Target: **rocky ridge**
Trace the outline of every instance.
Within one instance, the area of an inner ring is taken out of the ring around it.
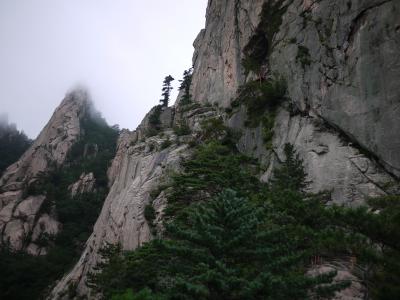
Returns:
[[[182,159],[191,155],[186,141],[194,138],[202,120],[216,114],[212,108],[197,108],[184,112],[174,108],[164,108],[160,116],[162,131],[157,135],[148,137],[149,119],[154,110],[147,115],[137,129],[132,132],[125,130],[121,132],[117,146],[117,152],[108,173],[111,186],[110,191],[105,201],[100,215],[94,227],[93,232],[86,244],[86,248],[75,266],[54,288],[48,299],[67,299],[67,291],[70,286],[76,287],[78,294],[95,297],[87,285],[87,276],[101,259],[99,250],[108,244],[119,243],[124,250],[135,249],[152,238],[151,229],[144,216],[144,210],[146,205],[152,202],[156,212],[156,222],[162,218],[163,210],[166,204],[164,193],[159,193],[155,198],[151,194],[174,172],[179,170]],[[172,127],[183,119],[187,120],[189,125],[194,129],[193,133],[186,136],[177,136]],[[164,144],[168,140],[170,144]]]
[[[42,234],[55,235],[59,230],[59,224],[53,215],[41,212],[41,207],[45,200],[45,195],[26,196],[26,190],[40,175],[45,173],[57,166],[61,166],[66,158],[67,153],[80,136],[80,119],[85,113],[88,103],[88,95],[82,90],[77,90],[68,94],[56,110],[48,123],[31,146],[16,163],[7,168],[0,180],[0,220],[1,244],[8,244],[13,250],[25,250],[34,255],[46,253],[46,249],[38,246],[35,242]]]

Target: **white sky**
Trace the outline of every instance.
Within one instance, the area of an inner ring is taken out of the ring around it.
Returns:
[[[97,107],[110,124],[120,124],[121,128],[134,129],[152,106],[156,105],[161,97],[161,88],[164,77],[170,73],[175,79],[175,93],[184,70],[190,67],[193,50],[192,44],[197,34],[204,26],[207,0],[4,0],[0,0],[0,113],[8,113],[9,119],[32,138],[36,136],[47,122],[67,91],[78,84],[87,86]]]

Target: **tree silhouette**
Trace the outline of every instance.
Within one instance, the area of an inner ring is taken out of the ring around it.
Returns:
[[[179,88],[179,91],[184,91],[184,93],[181,100],[181,104],[187,104],[191,102],[190,88],[192,79],[192,73],[193,69],[191,68],[189,69],[184,71],[183,75],[183,79],[178,81],[181,83],[181,84]]]
[[[162,105],[162,106],[167,107],[169,102],[171,90],[174,88],[171,86],[171,82],[175,79],[170,75],[169,75],[167,76],[166,76],[163,82],[162,94],[163,98],[160,101]]]

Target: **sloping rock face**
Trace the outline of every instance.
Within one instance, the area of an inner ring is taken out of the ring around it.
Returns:
[[[93,192],[95,189],[96,180],[93,173],[91,172],[87,174],[83,173],[82,173],[78,181],[77,181],[69,187],[70,193],[71,191],[71,196],[74,197],[80,194]]]
[[[168,179],[172,172],[179,170],[182,159],[188,157],[191,152],[187,144],[182,142],[185,137],[178,137],[173,131],[171,126],[176,122],[174,109],[168,107],[160,116],[162,130],[160,134],[150,137],[146,136],[148,121],[151,111],[146,117],[136,131],[131,132],[127,130],[122,131],[118,143],[116,155],[108,172],[109,180],[111,186],[109,194],[106,199],[100,215],[94,227],[93,233],[87,242],[85,250],[73,270],[58,282],[48,299],[68,299],[67,291],[69,287],[76,287],[78,295],[85,295],[91,298],[95,297],[87,286],[87,275],[100,260],[99,250],[109,243],[114,244],[119,243],[126,250],[134,249],[151,239],[152,235],[150,228],[144,216],[144,207],[152,201],[157,214],[158,221],[166,204],[166,200],[162,192],[156,199],[152,199],[151,192],[155,191],[163,181]],[[213,110],[209,108],[201,110],[193,110],[183,113],[177,112],[194,127],[198,127],[201,120],[210,116]],[[168,140],[171,144],[166,147],[164,142]]]
[[[254,34],[261,19],[262,5],[269,5],[271,10],[278,3],[278,8],[284,8],[280,25],[273,36],[266,37],[272,43],[264,46],[269,48],[268,61],[264,67],[267,77],[277,74],[285,78],[288,86],[288,97],[296,113],[281,112],[276,119],[272,153],[263,146],[261,128],[249,129],[244,126],[245,114],[243,109],[229,118],[228,124],[244,131],[239,146],[241,150],[260,159],[269,167],[263,178],[268,181],[273,167],[283,159],[282,154],[283,145],[288,142],[294,144],[304,160],[311,184],[310,191],[332,190],[332,200],[341,203],[362,203],[366,197],[396,192],[396,183],[399,177],[400,121],[400,92],[396,86],[400,81],[400,57],[394,54],[400,50],[400,27],[397,14],[400,10],[400,2],[387,0],[351,1],[315,1],[299,0],[277,1],[209,1],[206,26],[200,33],[195,42],[194,69],[192,88],[193,98],[201,102],[217,103],[226,108],[236,96],[237,87],[249,80],[254,79],[255,74],[245,75],[241,63],[244,49]]]
[[[7,168],[0,180],[0,242],[9,244],[12,249],[17,250],[27,249],[30,254],[44,254],[45,250],[35,246],[35,238],[39,238],[41,233],[46,233],[52,235],[58,233],[59,225],[52,215],[41,214],[40,209],[45,199],[45,195],[25,196],[28,185],[34,181],[38,175],[46,172],[63,163],[68,151],[79,138],[80,134],[80,119],[85,113],[88,103],[88,97],[85,91],[77,90],[68,94],[56,110],[48,123],[29,149],[23,154],[19,161]]]

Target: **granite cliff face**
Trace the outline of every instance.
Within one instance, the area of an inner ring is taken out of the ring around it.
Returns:
[[[148,137],[149,119],[154,110],[146,116],[139,127],[133,132],[126,130],[121,132],[118,142],[116,155],[108,172],[109,180],[111,186],[110,191],[105,201],[100,215],[94,227],[93,232],[86,244],[86,248],[73,270],[58,282],[48,299],[68,299],[67,291],[70,286],[76,287],[78,294],[90,297],[96,297],[87,286],[87,276],[101,259],[98,251],[108,243],[113,244],[119,243],[126,250],[135,249],[152,238],[151,229],[144,216],[145,206],[152,201],[156,214],[156,222],[161,220],[166,203],[165,195],[162,191],[157,195],[150,196],[163,183],[167,181],[172,172],[179,170],[182,159],[190,156],[191,151],[186,141],[196,135],[196,128],[200,128],[200,121],[216,114],[212,108],[205,108],[195,109],[185,112],[180,112],[179,109],[165,108],[160,115],[162,134]],[[194,130],[193,136],[177,136],[172,127],[184,118]]]
[[[264,0],[209,0],[206,26],[194,41],[195,51],[193,58],[194,69],[191,90],[193,100],[203,105],[183,112],[179,104],[160,113],[162,135],[149,137],[146,133],[150,129],[149,114],[135,132],[124,131],[119,138],[117,154],[109,171],[111,188],[93,232],[79,261],[70,273],[58,282],[49,299],[68,299],[67,288],[76,286],[78,294],[94,297],[86,285],[87,275],[100,259],[98,252],[106,243],[120,243],[124,249],[134,249],[153,237],[144,216],[144,207],[150,200],[150,193],[169,177],[170,171],[179,169],[181,158],[191,154],[184,139],[180,141],[171,128],[183,121],[195,132],[190,136],[195,139],[200,119],[220,115],[228,125],[243,132],[238,147],[241,151],[260,160],[266,170],[260,179],[268,181],[274,168],[283,160],[283,147],[285,143],[292,143],[304,161],[311,192],[330,191],[333,202],[354,206],[364,202],[367,197],[399,193],[400,159],[400,118],[400,91],[396,86],[400,80],[400,58],[397,54],[400,49],[400,24],[398,18],[400,3],[395,0],[312,1],[308,0],[269,1]],[[266,149],[263,141],[262,126],[251,128],[245,126],[246,108],[241,106],[229,114],[225,111],[236,97],[239,86],[262,75],[251,72],[247,75],[242,66],[243,52],[255,35],[260,35],[267,51],[263,60],[263,79],[281,75],[287,83],[287,102],[279,106],[274,120],[272,146]],[[342,294],[340,299],[362,299],[362,288],[353,287]],[[163,193],[157,195],[153,203],[159,220],[166,200]],[[278,21],[269,21],[270,16],[278,16]],[[162,146],[166,140],[173,142],[166,147]],[[261,21],[264,29],[260,31]]]
[[[39,176],[63,164],[68,152],[80,136],[80,120],[85,113],[88,105],[88,100],[86,92],[78,90],[70,93],[64,99],[38,137],[31,146],[18,161],[7,168],[0,180],[0,216],[1,244],[8,244],[13,250],[25,250],[32,254],[46,254],[46,249],[38,246],[35,242],[44,233],[51,235],[56,234],[59,230],[60,225],[53,215],[41,212],[41,207],[46,199],[45,195],[26,196],[26,190],[30,184],[36,181]]]
[[[262,5],[266,5],[268,9],[282,12],[281,23],[272,36],[266,36],[265,47],[270,49],[264,66],[266,77],[278,74],[286,79],[288,87],[288,97],[295,108],[296,114],[280,111],[276,119],[273,154],[263,151],[260,128],[255,130],[247,129],[241,141],[242,150],[263,159],[268,164],[281,159],[282,147],[286,142],[294,143],[306,162],[306,168],[312,182],[311,190],[333,189],[333,200],[339,202],[359,202],[368,196],[384,194],[399,176],[399,135],[400,117],[398,113],[400,95],[396,86],[400,78],[400,60],[396,54],[400,48],[400,29],[396,14],[400,9],[398,1],[292,1],[209,1],[206,28],[201,31],[195,42],[193,89],[194,99],[203,102],[217,103],[227,108],[236,96],[238,86],[251,79],[254,75],[245,76],[241,63],[244,49],[255,34],[261,18]],[[229,125],[244,129],[244,111],[239,111],[229,119]],[[268,178],[270,171],[263,177]]]

